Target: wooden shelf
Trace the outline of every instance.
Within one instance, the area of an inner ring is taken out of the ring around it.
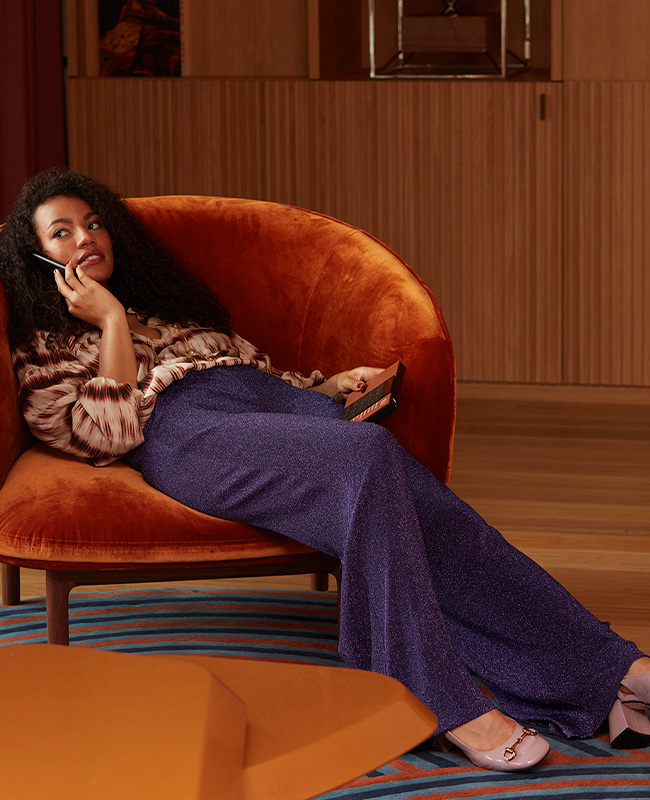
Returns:
[[[337,80],[370,78],[370,42],[368,12],[368,0],[272,0],[216,0],[206,3],[195,0],[181,0],[181,27],[182,73],[184,77],[301,78]],[[97,0],[65,0],[66,44],[69,77],[96,77],[100,76],[99,30]],[[531,68],[550,69],[550,7],[547,0],[531,0],[533,45]],[[477,25],[491,27],[489,16],[475,18],[480,22],[450,21],[454,31]],[[378,40],[383,52],[388,52],[390,30],[378,31]],[[471,36],[475,49],[480,31],[475,31]],[[486,34],[491,43],[494,34],[487,29]],[[513,26],[521,26],[521,20],[513,20]],[[396,0],[387,0],[393,6]]]

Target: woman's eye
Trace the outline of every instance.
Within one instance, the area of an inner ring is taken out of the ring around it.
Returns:
[[[58,229],[53,232],[53,238],[60,238],[65,234],[65,230],[63,229]]]
[[[93,221],[88,226],[90,230],[96,229],[101,227],[101,223],[98,221]]]

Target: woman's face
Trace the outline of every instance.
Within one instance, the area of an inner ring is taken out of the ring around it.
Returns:
[[[78,198],[60,196],[48,200],[37,208],[34,215],[35,230],[45,254],[63,264],[70,262],[73,268],[80,266],[87,275],[105,286],[113,271],[113,252],[111,238],[98,216],[85,201]]]

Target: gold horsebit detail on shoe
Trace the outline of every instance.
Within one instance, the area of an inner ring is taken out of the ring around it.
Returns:
[[[516,751],[516,747],[523,741],[526,736],[534,736],[538,735],[537,731],[531,728],[523,728],[523,732],[521,736],[517,738],[511,747],[505,747],[501,756],[508,762],[515,758],[517,754]]]

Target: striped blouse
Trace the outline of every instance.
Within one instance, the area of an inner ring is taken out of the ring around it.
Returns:
[[[44,331],[36,331],[30,347],[13,350],[12,357],[19,384],[19,403],[27,424],[36,437],[50,446],[82,458],[97,467],[111,463],[144,442],[143,429],[152,413],[158,394],[189,371],[206,369],[217,366],[248,365],[279,377],[294,386],[306,389],[323,382],[324,376],[316,370],[307,378],[296,372],[280,372],[272,368],[269,357],[237,334],[229,335],[193,324],[186,327],[168,324],[156,317],[140,320],[144,325],[159,330],[159,338],[153,339],[131,332],[138,368],[138,388],[98,375],[101,332],[94,328],[76,337],[56,336]]]

